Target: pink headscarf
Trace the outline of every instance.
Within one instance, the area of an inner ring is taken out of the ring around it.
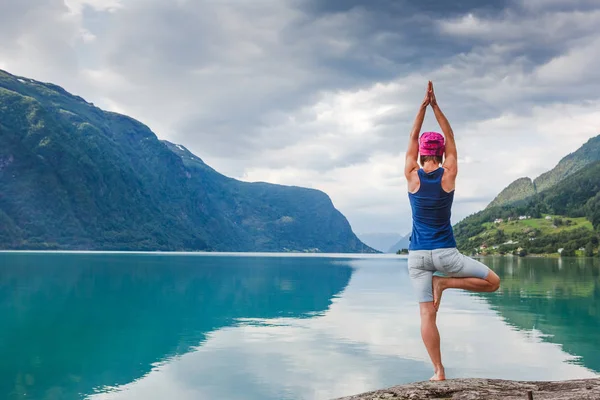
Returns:
[[[434,132],[424,132],[421,136],[419,140],[419,151],[420,155],[427,156],[443,156],[445,151],[445,142],[444,138],[440,133]]]

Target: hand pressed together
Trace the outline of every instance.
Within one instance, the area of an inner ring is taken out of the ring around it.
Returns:
[[[429,100],[429,104],[433,107],[437,105],[437,101],[435,95],[432,81],[429,81],[428,86],[428,93],[427,93]]]
[[[430,81],[424,98],[422,102],[421,107],[422,109],[426,109],[430,104],[431,98],[430,91],[431,85],[431,81]]]

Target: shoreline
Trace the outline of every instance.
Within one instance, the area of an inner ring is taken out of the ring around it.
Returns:
[[[362,259],[375,258],[398,259],[406,259],[406,256],[401,256],[391,253],[330,253],[308,252],[245,252],[189,251],[153,251],[131,250],[8,250],[0,249],[0,254],[77,254],[100,255],[106,255],[110,254],[117,255],[138,255],[183,256],[234,256],[245,257],[295,257],[318,258],[347,258]]]
[[[34,254],[122,254],[169,255],[230,256],[267,256],[310,257],[318,257],[369,258],[407,259],[409,254],[387,253],[338,253],[316,252],[286,251],[267,251],[263,252],[257,251],[242,252],[232,251],[208,251],[204,250],[192,251],[174,251],[152,250],[78,250],[56,249],[40,250],[42,249],[0,249],[0,254],[23,254],[27,253]],[[598,256],[568,256],[562,257],[557,254],[529,254],[525,256],[521,256],[510,254],[490,254],[486,255],[479,254],[468,256],[475,259],[486,258],[508,258],[533,259],[537,258],[556,259],[600,259]]]
[[[599,378],[558,381],[514,381],[508,380],[472,378],[466,379],[452,379],[441,382],[420,382],[392,387],[388,388],[340,398],[333,400],[418,400],[435,399],[474,400],[478,399],[485,400],[508,400],[527,399],[530,392],[530,399],[538,400],[587,400],[600,399],[600,376]]]
[[[529,254],[524,256],[520,256],[511,254],[503,254],[505,255],[497,254],[493,254],[483,255],[479,254],[474,256],[469,256],[472,258],[487,258],[491,257],[504,258],[521,258],[528,259],[526,258],[536,259],[536,258],[555,259],[600,259],[597,255],[591,256],[577,256],[579,255],[571,256],[561,256],[558,254]]]

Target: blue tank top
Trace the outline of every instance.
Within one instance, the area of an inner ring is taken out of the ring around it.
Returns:
[[[409,193],[409,198],[412,210],[412,231],[409,250],[432,250],[440,248],[451,248],[456,247],[456,244],[451,223],[451,209],[453,202],[454,194],[454,190],[449,193],[444,191],[441,184],[442,179],[445,169],[440,167],[437,170],[427,173],[422,169],[417,170],[420,181],[420,189],[415,193]]]

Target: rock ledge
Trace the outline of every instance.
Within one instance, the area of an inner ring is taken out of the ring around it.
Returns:
[[[533,400],[600,400],[600,379],[590,379],[549,382],[537,382],[515,381],[488,379],[453,379],[442,382],[420,382],[412,384],[403,385],[338,399],[339,400],[416,400],[426,399],[439,400],[500,400],[528,400],[528,391],[531,391]]]

